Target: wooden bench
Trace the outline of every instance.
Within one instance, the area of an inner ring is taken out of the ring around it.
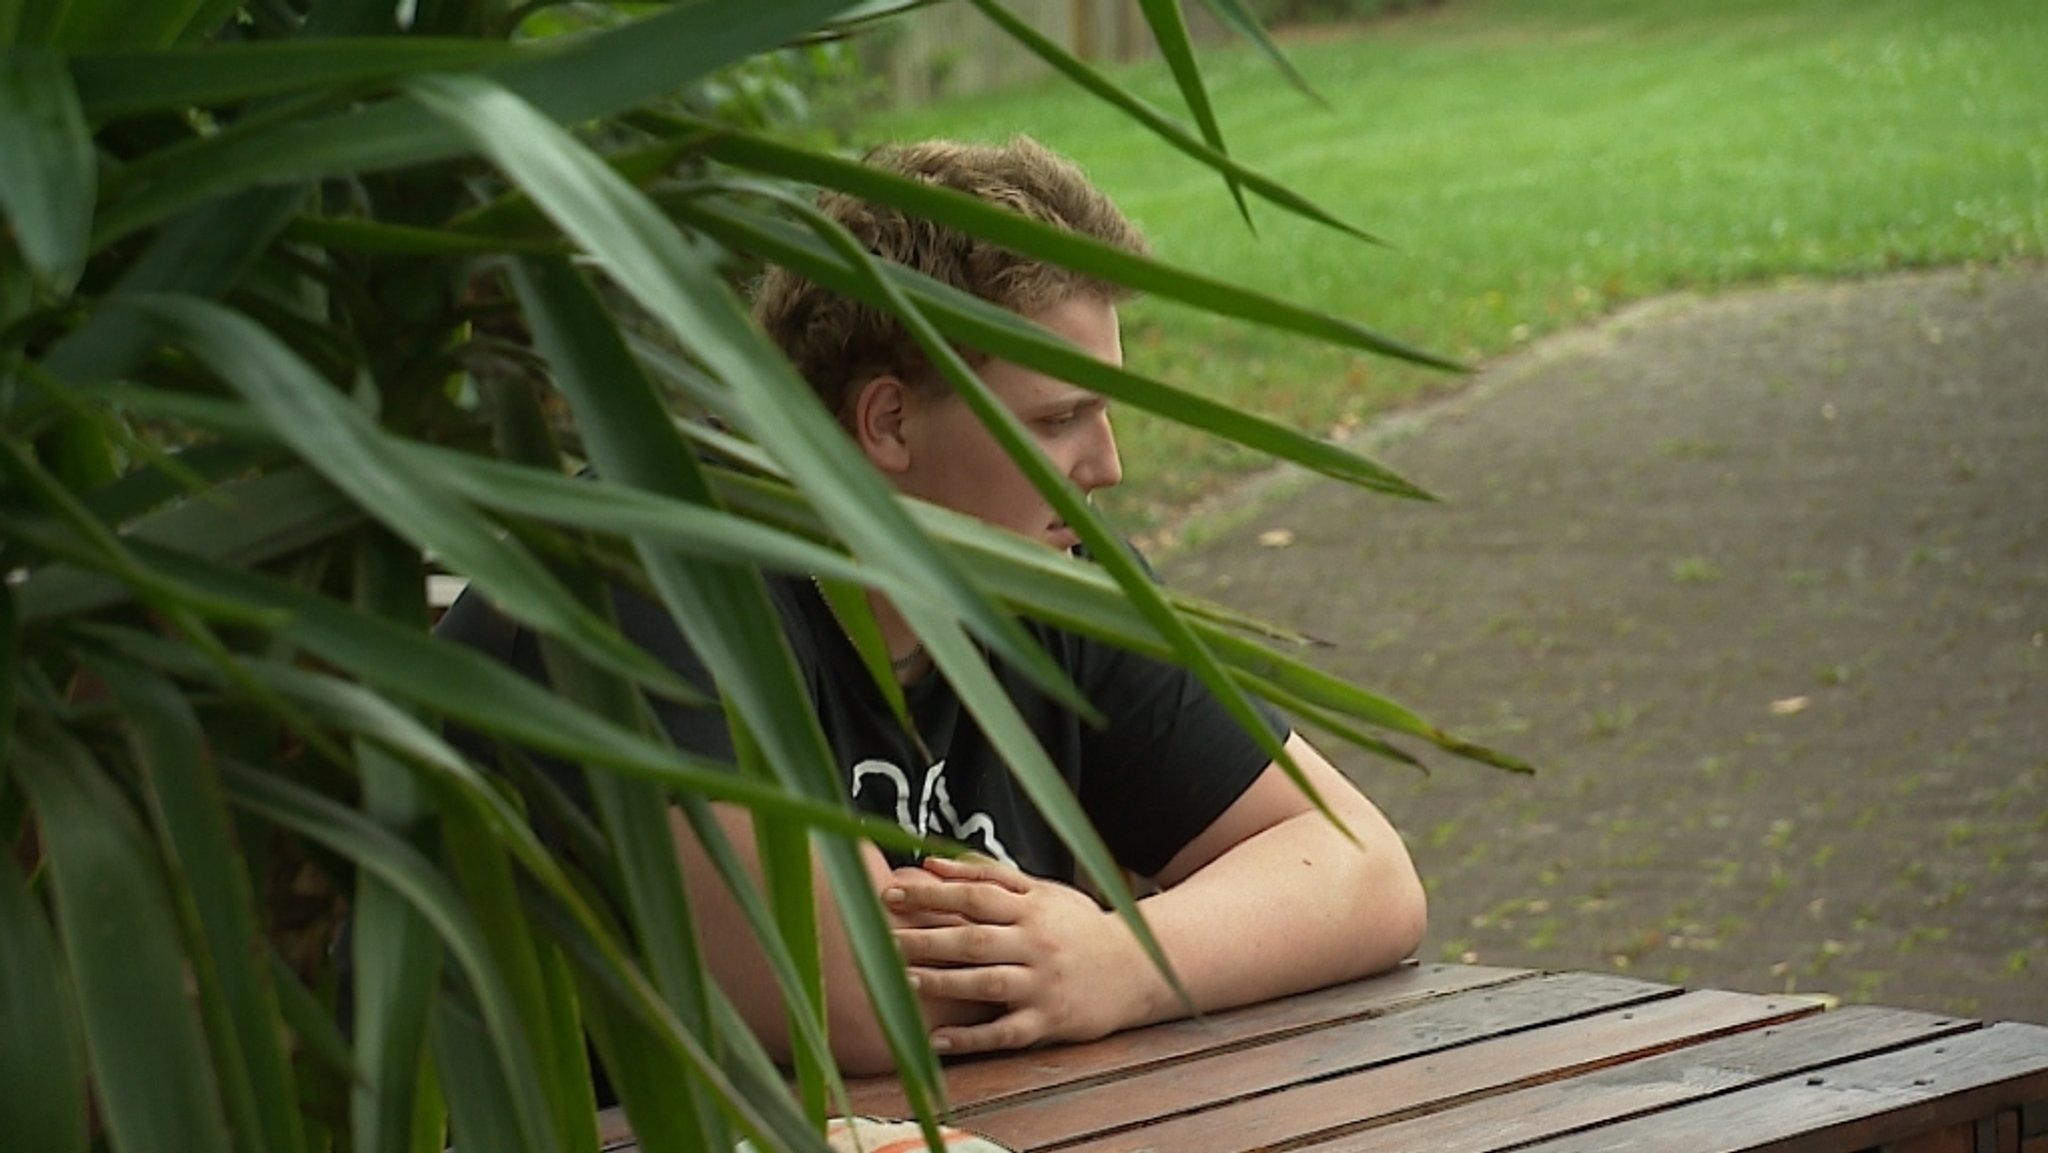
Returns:
[[[1678,988],[1619,976],[1430,964],[1407,966],[1381,977],[1192,1021],[1152,1027],[1096,1042],[954,1063],[947,1068],[952,1123],[1020,1151],[1073,1153],[1243,1153],[1254,1150],[1360,1153],[1401,1150],[1534,1151],[1652,1149],[1707,1153],[1744,1150],[2048,1153],[2048,1028],[1864,1006],[1828,1010],[1809,999]],[[892,1079],[874,1079],[852,1086],[855,1113],[905,1116],[904,1100]]]

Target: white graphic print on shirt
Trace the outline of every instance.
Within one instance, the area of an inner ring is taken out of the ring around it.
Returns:
[[[882,781],[894,790],[893,816],[900,827],[918,836],[943,835],[1014,868],[1017,864],[1002,842],[991,817],[985,812],[970,813],[963,819],[954,806],[945,775],[947,761],[940,759],[922,772],[917,789],[913,790],[905,770],[892,763],[875,758],[858,762],[853,769],[852,795],[857,804],[871,782]],[[916,798],[916,811],[912,811],[913,794]]]

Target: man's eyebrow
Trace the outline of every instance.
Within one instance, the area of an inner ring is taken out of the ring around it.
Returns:
[[[1077,392],[1072,394],[1048,399],[1028,406],[1026,410],[1030,415],[1040,415],[1070,411],[1080,411],[1108,406],[1110,402],[1108,397],[1096,393]]]

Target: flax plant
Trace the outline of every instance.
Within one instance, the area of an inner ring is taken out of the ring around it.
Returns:
[[[1022,612],[1187,662],[1241,711],[1250,691],[1383,753],[1398,736],[1509,764],[1305,663],[1292,634],[1157,589],[1087,505],[1057,496],[1104,563],[1075,562],[890,495],[746,314],[730,269],[769,259],[900,312],[933,348],[972,347],[1060,374],[1118,400],[1374,490],[1423,495],[1366,458],[1077,352],[1020,318],[870,258],[802,207],[814,185],[887,201],[1155,295],[1315,340],[1432,361],[1356,324],[1121,253],[723,121],[692,95],[734,65],[889,14],[841,0],[714,0],[621,6],[574,31],[545,5],[483,0],[0,0],[0,951],[0,1147],[29,1150],[597,1150],[589,1052],[601,1055],[646,1150],[823,1149],[820,1122],[844,1089],[824,1053],[812,876],[832,886],[912,1097],[929,1117],[942,1108],[937,1068],[854,844],[907,838],[851,814],[764,595],[761,571],[809,573],[834,590],[881,589],[903,610],[1102,890],[1137,919],[1113,862],[988,675],[991,653],[1073,696],[1015,619]],[[797,1093],[707,979],[669,837],[672,810],[701,824],[712,801],[749,805],[763,833],[770,883],[758,888],[718,853],[790,997]],[[1218,193],[1351,228],[1227,156],[1174,3],[1144,6],[1191,107],[1194,130],[1128,96],[990,3],[977,4],[1033,51],[1221,176]],[[705,763],[670,746],[644,701],[690,691],[615,629],[604,590],[620,582],[655,594],[715,671],[740,764]],[[469,580],[542,638],[554,691],[428,633],[428,574]],[[591,813],[536,785],[517,750],[545,751],[589,770]],[[508,771],[487,775],[443,740],[451,721],[500,741]],[[537,808],[564,818],[588,867],[569,866],[532,832]],[[1014,435],[1009,444],[1050,492],[1059,484]],[[1236,2],[1217,2],[1232,26],[1266,43]]]

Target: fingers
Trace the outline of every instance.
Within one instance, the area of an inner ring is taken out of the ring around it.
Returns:
[[[912,968],[909,972],[911,983],[921,996],[954,1001],[1004,1006],[1028,1000],[1032,994],[1036,976],[1027,966],[1014,964],[999,964],[962,968]]]
[[[929,873],[948,880],[981,882],[1000,886],[1012,892],[1021,894],[1030,891],[1035,879],[1022,871],[989,858],[976,855],[960,858],[927,857],[921,866]]]
[[[969,923],[966,919],[954,914],[925,911],[908,907],[900,909],[892,908],[887,910],[892,928],[897,930],[914,929],[931,929],[960,926]]]
[[[905,879],[892,884],[881,893],[885,906],[893,913],[907,916],[915,913],[955,915],[966,920],[987,924],[1014,924],[1021,914],[1025,892],[1000,883],[935,876],[926,880]]]
[[[931,1042],[934,1051],[951,1056],[1020,1049],[1036,1044],[1047,1038],[1041,1015],[1033,1011],[1023,1010],[1002,1015],[985,1024],[943,1027],[932,1031]]]
[[[908,964],[915,966],[980,966],[1025,963],[1028,959],[1026,952],[1027,944],[1020,935],[1004,927],[970,923],[926,928],[898,929],[895,935],[899,948]]]

